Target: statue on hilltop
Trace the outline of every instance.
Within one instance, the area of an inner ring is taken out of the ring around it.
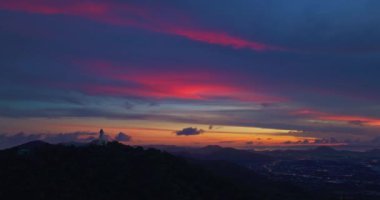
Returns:
[[[108,141],[106,136],[102,128],[99,132],[98,145],[104,146],[107,145]]]

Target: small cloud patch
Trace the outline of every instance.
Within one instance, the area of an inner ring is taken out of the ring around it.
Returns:
[[[117,134],[115,138],[116,141],[123,142],[128,142],[132,140],[132,137],[122,132],[121,132]]]
[[[187,127],[189,128],[185,128],[181,130],[175,132],[177,136],[183,136],[181,135],[188,136],[195,135],[199,135],[205,132],[204,130],[191,127]]]

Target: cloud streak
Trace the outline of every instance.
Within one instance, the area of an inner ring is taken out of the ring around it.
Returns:
[[[217,100],[215,99],[235,100],[249,102],[273,102],[286,101],[284,97],[279,97],[266,94],[259,88],[255,88],[255,86],[246,86],[237,84],[235,80],[246,78],[238,74],[226,74],[218,71],[196,70],[187,69],[185,70],[178,70],[172,69],[168,70],[150,70],[150,73],[147,73],[143,70],[136,70],[130,67],[126,64],[121,66],[117,66],[108,61],[76,61],[76,65],[84,71],[84,74],[91,74],[104,80],[116,81],[118,84],[99,84],[95,83],[78,85],[72,86],[68,85],[68,87],[79,87],[86,93],[98,95],[132,96],[153,98],[160,99],[204,100]]]
[[[76,1],[70,0],[63,2],[62,1],[44,0],[30,1],[26,0],[0,1],[0,9],[38,14],[51,15],[65,15],[81,17],[103,23],[114,25],[132,27],[165,34],[173,35],[204,43],[235,48],[236,49],[248,49],[256,51],[285,51],[286,48],[274,46],[259,42],[244,39],[222,32],[200,28],[193,25],[183,26],[189,23],[180,22],[176,22],[161,18],[160,16],[151,9],[139,6],[122,3],[118,3],[110,1],[105,2],[95,1]],[[178,19],[183,18],[182,16],[171,16]]]
[[[348,115],[340,115],[323,112],[318,111],[311,109],[304,109],[300,110],[296,110],[295,114],[306,117],[309,117],[313,119],[323,120],[330,121],[341,122],[345,122],[352,125],[365,126],[380,126],[380,118],[362,116]]]

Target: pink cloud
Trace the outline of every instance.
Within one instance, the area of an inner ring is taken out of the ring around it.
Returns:
[[[77,61],[76,64],[82,69],[83,73],[87,74],[107,80],[117,81],[121,84],[91,84],[78,86],[84,91],[91,94],[102,95],[132,96],[156,98],[157,99],[178,99],[199,100],[226,99],[253,102],[275,102],[284,101],[286,99],[265,94],[256,89],[252,86],[248,87],[240,85],[236,79],[240,79],[245,78],[240,75],[225,74],[221,72],[202,70],[189,70],[193,68],[191,67],[187,70],[158,70],[150,69],[149,73],[138,67],[130,67],[116,66],[110,63],[103,61]]]
[[[237,37],[224,32],[202,28],[192,25],[186,19],[186,23],[182,22],[181,19],[187,18],[182,16],[173,16],[176,20],[180,19],[180,22],[171,20],[163,19],[162,15],[151,9],[123,3],[122,4],[109,1],[96,2],[90,1],[77,1],[69,0],[65,1],[49,0],[14,0],[10,1],[4,1],[0,2],[0,9],[38,14],[51,15],[65,15],[76,16],[96,21],[113,25],[133,27],[160,33],[173,35],[185,38],[191,40],[210,44],[231,47],[237,49],[250,49],[256,51],[282,51],[287,49]],[[174,11],[172,13],[179,13]]]

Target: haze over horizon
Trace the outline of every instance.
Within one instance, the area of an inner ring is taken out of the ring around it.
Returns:
[[[239,148],[309,146],[358,146],[371,148],[380,147],[380,18],[379,12],[380,0],[337,0],[333,1],[293,0],[245,0],[227,1],[223,0],[161,1],[137,0],[9,0],[2,0],[0,4],[0,69],[0,148],[36,139],[43,139],[51,142],[86,141],[93,139],[101,127],[112,138],[127,144],[138,145],[162,144],[167,145],[192,146],[220,145]]]

